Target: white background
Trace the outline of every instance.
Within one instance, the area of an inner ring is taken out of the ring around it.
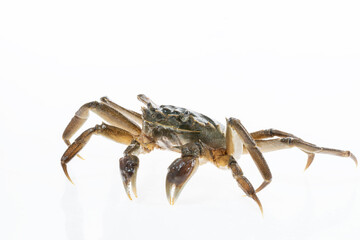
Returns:
[[[228,171],[218,169],[210,164],[202,166],[189,182],[174,207],[168,204],[164,187],[167,167],[178,155],[173,153],[156,151],[142,156],[138,176],[138,199],[130,201],[124,192],[118,168],[118,161],[125,147],[95,135],[81,153],[85,161],[75,158],[67,166],[76,186],[70,184],[61,170],[60,159],[66,147],[61,138],[62,132],[75,112],[82,104],[106,96],[124,106],[139,111],[141,105],[136,98],[137,93],[144,93],[158,103],[182,106],[201,112],[224,123],[226,117],[238,117],[250,132],[271,127],[290,132],[317,145],[351,150],[359,157],[359,129],[360,31],[360,8],[356,1],[277,1],[65,1],[27,1],[5,0],[0,2],[0,77],[1,83],[0,106],[1,110],[0,157],[0,239],[189,239],[193,238],[218,239],[357,239],[360,234],[360,174],[351,159],[322,155],[317,155],[312,166],[304,173],[306,155],[295,149],[265,154],[273,174],[273,182],[258,195],[264,205],[264,217],[251,199],[245,197]],[[248,177],[256,187],[263,181],[249,155],[243,156],[239,162]],[[100,118],[92,114],[82,130],[101,122]]]

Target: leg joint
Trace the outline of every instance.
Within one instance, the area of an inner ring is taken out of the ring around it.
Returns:
[[[271,183],[272,179],[272,174],[270,173],[265,177],[264,181],[268,183]]]
[[[96,126],[92,129],[94,129],[94,133],[97,134],[102,133],[108,126],[107,124],[104,123],[100,124],[94,125]]]
[[[351,152],[349,151],[344,151],[343,154],[344,157],[350,157],[351,156]]]
[[[189,156],[194,157],[199,157],[203,153],[203,149],[201,144],[199,143],[190,143],[183,145],[181,148],[182,157],[185,157]]]
[[[228,166],[231,170],[233,175],[233,177],[237,179],[238,177],[243,176],[243,174],[242,170],[236,161],[232,156],[231,159],[230,158]]]
[[[133,155],[137,155],[137,153],[140,148],[140,143],[138,141],[134,140],[133,140],[129,146],[125,149],[124,154],[126,156]]]
[[[270,137],[274,137],[275,136],[274,131],[274,129],[272,128],[266,130],[266,135],[268,135]]]
[[[83,119],[87,119],[89,115],[89,109],[93,109],[98,107],[99,105],[99,103],[95,101],[87,103],[80,107],[80,108],[75,114],[75,116],[80,118]]]
[[[295,139],[291,137],[284,137],[286,138],[281,138],[280,141],[289,145],[292,145],[293,144]]]
[[[228,166],[231,167],[233,165],[237,165],[237,163],[235,159],[231,156],[230,155]]]

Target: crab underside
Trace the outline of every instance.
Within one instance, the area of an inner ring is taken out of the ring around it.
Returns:
[[[120,143],[128,146],[124,152],[124,156],[120,160],[120,170],[125,190],[129,198],[132,199],[132,193],[137,198],[136,185],[136,178],[139,161],[138,154],[147,153],[155,149],[166,149],[180,153],[181,157],[172,162],[168,169],[166,180],[166,192],[169,203],[173,205],[184,186],[198,168],[200,159],[210,162],[220,168],[229,169],[241,189],[258,204],[262,213],[262,206],[256,194],[269,184],[272,178],[271,172],[264,158],[262,153],[272,151],[296,147],[308,155],[307,163],[305,169],[309,167],[313,161],[316,153],[322,153],[351,158],[357,164],[357,158],[349,151],[320,147],[302,140],[292,134],[273,129],[262,130],[250,133],[245,128],[238,119],[232,118],[227,119],[227,123],[225,128],[219,123],[202,114],[182,108],[169,105],[157,105],[144,95],[138,95],[138,99],[146,105],[142,109],[142,114],[124,108],[104,97],[99,102],[95,101],[84,104],[75,114],[63,133],[63,138],[68,147],[61,159],[61,165],[68,179],[72,182],[67,170],[67,164],[86,144],[93,134],[101,135]],[[250,182],[244,175],[237,161],[241,154],[250,154],[265,181],[255,190]],[[107,122],[86,130],[70,144],[70,139],[87,120],[90,110],[98,115]]]

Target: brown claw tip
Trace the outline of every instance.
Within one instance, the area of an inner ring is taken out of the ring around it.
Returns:
[[[315,154],[307,154],[309,155],[306,166],[305,167],[304,171],[305,171],[309,168],[313,161],[315,156]]]
[[[127,195],[130,200],[132,200],[131,196],[129,192],[127,192]]]
[[[65,174],[69,181],[74,185],[75,185],[71,178],[70,177],[68,173],[66,164],[63,162],[61,162],[62,167]]]
[[[358,166],[358,162],[355,156],[355,154],[354,156],[351,152],[350,154],[350,158],[353,159],[356,165],[356,168]]]
[[[258,204],[258,205],[260,209],[262,216],[264,216],[263,209],[262,205],[260,201],[256,195],[254,195],[250,197]]]

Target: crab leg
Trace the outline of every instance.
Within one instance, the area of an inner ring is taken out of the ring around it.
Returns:
[[[302,140],[298,138],[290,137],[284,138],[279,138],[267,140],[256,140],[256,143],[262,152],[267,152],[296,147],[308,154],[308,158],[305,170],[310,166],[314,158],[316,153],[320,153],[333,155],[343,157],[350,157],[354,161],[357,166],[358,164],[356,157],[349,151],[334,149],[330,148],[320,147]],[[248,153],[246,148],[244,150],[244,154]]]
[[[239,120],[234,118],[230,118],[227,122],[227,125],[236,131],[236,132],[240,138],[248,152],[251,156],[260,172],[264,180],[262,184],[256,189],[256,192],[258,192],[268,185],[271,182],[272,176],[271,172],[262,154],[255,141],[244,127]]]
[[[262,205],[256,194],[256,193],[252,185],[248,179],[244,176],[242,171],[240,167],[236,161],[233,157],[230,157],[229,163],[228,166],[232,172],[233,176],[238,183],[239,187],[245,192],[247,196],[253,199],[258,205],[262,214],[263,214],[263,210]]]
[[[106,121],[111,124],[119,128],[121,128],[132,134],[136,136],[140,134],[141,130],[138,126],[126,117],[121,113],[115,109],[106,104],[93,101],[95,102],[90,102],[83,105],[75,114],[75,115],[65,129],[63,135],[63,139],[68,146],[70,145],[70,139],[80,128],[84,124],[87,119],[89,115],[89,109],[95,113],[101,117]]]
[[[278,130],[274,129],[265,129],[267,130],[262,130],[251,133],[250,132],[251,137],[255,140],[266,139],[264,138],[281,137],[290,137],[297,138],[292,134]]]
[[[67,149],[63,155],[61,159],[61,164],[65,174],[69,180],[69,181],[73,183],[67,171],[67,163],[85,146],[90,139],[93,134],[98,134],[106,137],[123,144],[130,144],[134,137],[132,134],[120,128],[102,123],[101,125],[97,125],[85,131],[77,138],[75,140]]]
[[[308,158],[305,170],[310,166],[314,159],[316,153],[322,153],[327,154],[344,157],[350,157],[355,162],[356,166],[358,165],[356,157],[349,151],[320,147],[302,140],[292,134],[284,132],[274,129],[268,129],[266,130],[262,130],[255,132],[251,133],[251,135],[256,141],[256,143],[260,148],[262,152],[266,152],[284,149],[293,147],[297,147],[308,155]],[[273,137],[281,137],[277,139],[263,140],[260,139],[272,138]],[[246,148],[243,153],[247,153]]]
[[[134,111],[130,110],[127,109],[113,102],[106,97],[102,97],[100,100],[102,102],[115,109],[129,119],[135,122],[140,126],[142,125],[142,115]]]

